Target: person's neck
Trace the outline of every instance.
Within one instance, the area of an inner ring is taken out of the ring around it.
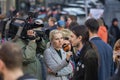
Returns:
[[[98,37],[97,33],[93,33],[89,32],[89,39],[90,39],[94,37]]]
[[[61,48],[55,48],[55,50],[59,51]]]
[[[13,70],[6,70],[4,73],[4,80],[16,80],[20,77],[23,76],[23,72],[22,69],[15,69]]]
[[[81,50],[83,46],[83,44],[81,42],[80,44],[76,46],[76,48],[77,50]]]

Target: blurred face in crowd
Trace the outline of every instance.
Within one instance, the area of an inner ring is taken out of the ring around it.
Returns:
[[[53,20],[52,22],[50,18],[48,21],[49,26],[52,26],[53,24]]]
[[[70,38],[70,41],[73,47],[75,47],[79,46],[81,39],[81,37],[77,37],[72,31]]]
[[[58,33],[53,35],[52,44],[55,49],[61,49],[63,44],[63,37],[61,33]]]
[[[56,19],[57,18],[51,17],[50,17],[48,21],[49,26],[51,27],[55,25]]]
[[[71,18],[68,17],[67,20],[67,24],[68,22],[69,26],[72,21]]]
[[[62,16],[61,15],[60,20],[64,20],[63,21],[66,19]]]
[[[114,21],[114,23],[112,23],[116,26],[118,26],[118,21]]]

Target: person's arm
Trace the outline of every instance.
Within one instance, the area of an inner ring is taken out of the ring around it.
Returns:
[[[19,45],[21,48],[22,49],[23,61],[24,62],[34,61],[34,59],[36,56],[36,49],[37,45],[34,40],[32,40],[26,43],[25,41],[19,38],[18,38],[15,43]]]
[[[56,76],[65,76],[70,74],[74,71],[73,70],[71,63],[68,64],[70,65],[68,65],[59,71],[58,71]]]
[[[57,64],[56,63],[52,56],[51,57],[51,52],[48,48],[46,51],[45,49],[44,55],[44,59],[47,66],[49,68],[55,73],[56,73],[63,68],[68,65],[67,61],[65,60],[64,59],[61,63]]]
[[[28,43],[27,45],[26,43],[26,46],[23,53],[24,53],[24,57],[27,59],[31,59],[35,57],[36,57],[36,50],[37,46],[35,38],[34,40],[30,40]],[[28,30],[27,33],[27,35],[31,37],[35,36],[35,32],[32,30]]]
[[[46,50],[46,45],[47,45],[45,40],[44,40],[42,37],[40,41],[37,41],[37,49],[41,55],[43,55],[45,48]]]
[[[66,59],[65,59],[60,63],[56,64],[56,62],[53,58],[51,54],[53,53],[49,50],[51,49],[46,49],[44,53],[44,59],[47,66],[49,68],[55,73],[56,73],[65,67],[70,63],[66,61],[68,60]]]
[[[28,45],[26,45],[26,46],[23,50],[22,48],[23,52],[23,58],[27,60],[27,59],[30,60],[28,59],[33,59],[36,55],[36,49],[37,45],[35,41],[34,40],[30,40],[32,41],[29,41]]]

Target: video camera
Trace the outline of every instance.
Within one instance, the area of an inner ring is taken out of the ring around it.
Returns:
[[[9,27],[7,31],[5,31],[5,35],[7,39],[9,38],[13,39],[16,35],[23,39],[28,39],[29,37],[27,35],[27,30],[34,29],[35,28],[44,27],[43,21],[40,19],[35,19],[32,23],[28,23],[28,21],[24,19],[17,18],[13,18],[15,19],[12,19],[9,25]],[[42,34],[45,32],[43,32],[39,30],[40,31],[36,31],[36,35],[40,37],[44,37],[42,36],[46,34]]]

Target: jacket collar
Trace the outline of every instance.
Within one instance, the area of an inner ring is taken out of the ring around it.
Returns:
[[[100,37],[96,36],[97,37],[93,37],[89,39],[90,41],[93,40],[101,40]]]
[[[62,57],[62,60],[60,57],[57,52],[53,47],[54,46],[50,46],[50,48],[51,54],[53,58],[58,64],[62,62],[61,61],[65,59],[66,58],[66,54],[64,50],[62,49],[60,49]]]

